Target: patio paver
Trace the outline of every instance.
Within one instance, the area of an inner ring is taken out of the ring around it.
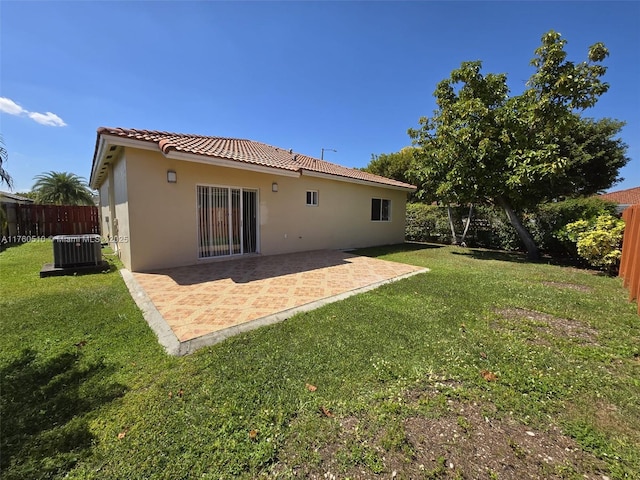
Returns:
[[[178,355],[189,353],[200,347],[213,344],[240,332],[286,319],[301,311],[309,310],[411,275],[429,271],[425,268],[329,250],[269,256],[254,256],[144,273],[123,271],[123,276],[134,298],[144,313],[147,320],[169,352]]]

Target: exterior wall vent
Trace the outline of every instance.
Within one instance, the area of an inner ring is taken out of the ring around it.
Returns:
[[[53,237],[54,263],[54,268],[62,268],[84,266],[95,266],[100,265],[102,260],[101,251],[101,241],[99,235],[89,234],[83,235],[58,235]]]

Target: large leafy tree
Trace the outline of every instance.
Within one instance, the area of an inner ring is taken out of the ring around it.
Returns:
[[[618,181],[618,172],[627,163],[628,159],[624,154],[627,148],[620,138],[616,137],[625,123],[607,118],[596,120],[589,117],[573,122],[573,129],[569,132],[565,132],[563,137],[557,139],[558,147],[561,156],[567,159],[565,167],[550,179],[547,192],[557,192],[557,194],[546,196],[554,198],[576,196],[589,196],[607,189]]]
[[[13,183],[12,178],[9,174],[4,168],[8,160],[8,151],[5,145],[4,140],[2,135],[0,133],[0,185],[4,183],[11,189],[13,188]]]
[[[410,175],[413,167],[414,158],[413,153],[416,148],[409,146],[403,148],[398,152],[388,154],[384,153],[378,155],[372,154],[371,159],[368,165],[361,169],[364,171],[410,184],[414,182]],[[417,196],[413,192],[409,194],[409,201],[415,201]]]
[[[369,164],[361,170],[371,173],[407,183],[411,183],[409,176],[410,171],[414,160],[413,155],[414,147],[408,146],[397,152],[387,154],[383,153],[378,155],[372,154]]]
[[[547,200],[594,193],[607,188],[616,181],[619,169],[627,163],[626,146],[615,137],[624,123],[606,119],[597,121],[583,118],[580,113],[594,104],[609,87],[601,78],[607,69],[601,64],[608,54],[604,44],[598,43],[589,48],[588,60],[577,64],[567,60],[564,48],[566,42],[558,33],[551,31],[544,35],[531,63],[536,69],[522,95],[509,97],[506,74],[481,74],[481,61],[465,62],[446,79],[439,83],[434,94],[438,107],[432,117],[420,118],[420,129],[410,129],[409,133],[417,147],[413,174],[420,186],[419,195],[426,199],[432,195],[445,202],[494,204],[503,208],[527,250],[529,258],[538,259],[538,248],[521,219],[523,211]]]
[[[36,199],[37,203],[63,205],[93,205],[92,193],[87,184],[85,179],[72,173],[51,171],[39,175],[34,178],[35,182],[32,188],[36,195]]]

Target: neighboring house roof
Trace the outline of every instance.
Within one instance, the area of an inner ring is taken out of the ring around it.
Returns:
[[[235,168],[275,170],[283,174],[325,176],[335,179],[358,183],[375,184],[397,189],[411,191],[417,189],[413,185],[354,169],[345,167],[285,149],[250,140],[174,133],[157,131],[102,127],[98,129],[91,176],[91,184],[93,188],[97,187],[104,172],[104,162],[113,146],[127,146],[157,149],[167,157],[185,160],[193,159],[192,155],[201,159],[209,159],[215,164]],[[213,162],[214,159],[222,159],[225,163]]]
[[[606,193],[599,196],[601,199],[616,203],[622,205],[629,205],[640,204],[640,187],[633,188],[622,190]]]
[[[6,201],[9,203],[34,203],[34,200],[29,198],[13,194],[8,192],[0,191],[0,201]]]

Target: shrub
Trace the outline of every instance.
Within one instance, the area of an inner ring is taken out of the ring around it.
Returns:
[[[493,207],[480,205],[473,208],[472,221],[465,243],[469,246],[491,248],[506,250],[516,250],[520,248],[520,242],[516,232],[507,220],[502,210]],[[443,206],[429,205],[418,203],[408,203],[407,207],[406,222],[406,239],[412,241],[432,242],[446,244],[450,244],[452,240],[451,230],[449,224],[447,208]],[[457,235],[462,235],[464,228],[464,219],[466,219],[469,210],[467,206],[452,207],[452,216]]]
[[[532,215],[533,223],[531,227],[531,232],[537,245],[544,251],[553,256],[568,256],[574,258],[578,256],[575,242],[568,240],[566,236],[561,234],[563,228],[569,224],[581,220],[589,220],[605,214],[614,215],[616,207],[613,203],[604,201],[597,197],[589,197],[565,200],[560,202],[551,202],[539,205]]]
[[[488,248],[513,251],[521,249],[521,243],[515,230],[506,217],[504,210],[491,206],[478,205],[474,210],[473,219],[470,232],[470,239],[466,242],[470,245]]]
[[[406,236],[407,240],[416,241],[444,243],[450,243],[451,239],[451,235],[447,217],[446,208],[439,207],[435,205],[430,205],[419,203],[407,203],[406,220]]]
[[[541,204],[535,211],[525,212],[522,220],[531,233],[536,243],[542,251],[556,257],[567,256],[575,259],[579,258],[576,241],[571,241],[563,230],[566,225],[581,220],[590,220],[605,214],[611,215],[615,214],[615,204],[593,197]],[[522,251],[523,246],[517,233],[506,217],[505,213],[501,208],[485,205],[474,206],[471,225],[465,241],[468,246],[480,247],[512,251]],[[451,234],[446,207],[410,202],[407,206],[406,239],[414,241],[434,242],[447,244],[451,243]],[[452,207],[453,220],[457,235],[462,235],[464,227],[463,220],[468,214],[468,206]]]
[[[603,214],[592,220],[581,220],[568,224],[563,230],[562,235],[576,244],[578,254],[591,265],[602,269],[611,274],[617,273],[621,256],[621,248],[624,230],[624,221],[608,214]]]

